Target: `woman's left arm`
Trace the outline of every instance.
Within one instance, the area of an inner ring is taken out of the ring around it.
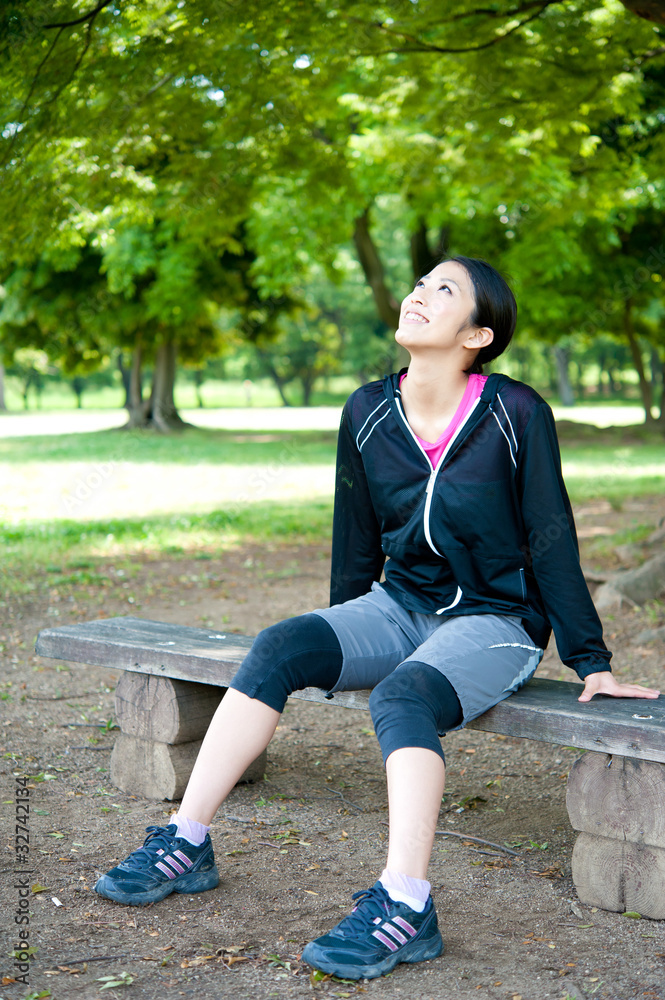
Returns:
[[[584,680],[585,687],[583,692],[578,699],[581,702],[589,702],[595,694],[602,694],[614,697],[625,698],[641,698],[654,699],[659,697],[661,691],[636,684],[624,683],[619,683],[610,671],[603,671],[590,674]]]
[[[547,615],[553,628],[561,660],[576,671],[585,686],[579,701],[588,702],[597,694],[626,698],[658,698],[659,691],[638,685],[618,682],[609,669],[610,653],[604,644],[602,625],[589,592],[581,567],[572,512],[562,476],[559,449],[553,416],[547,404],[541,404],[530,420],[521,441],[518,456],[517,481],[523,519],[529,543],[528,555]]]

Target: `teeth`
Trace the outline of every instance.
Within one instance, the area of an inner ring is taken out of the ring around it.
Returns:
[[[416,313],[408,310],[405,314],[405,320],[417,322],[426,323],[429,321],[427,319]]]

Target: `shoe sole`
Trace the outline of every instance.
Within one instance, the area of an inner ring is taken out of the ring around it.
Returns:
[[[136,906],[141,906],[160,901],[172,893],[194,894],[216,888],[219,883],[219,875],[215,865],[210,870],[203,872],[194,872],[187,875],[180,876],[171,883],[165,883],[152,889],[139,892],[129,893],[116,886],[113,880],[106,875],[102,876],[95,885],[94,891],[102,897],[127,905]]]
[[[422,941],[412,941],[397,952],[388,956],[382,962],[364,966],[340,964],[328,959],[325,954],[319,955],[319,950],[315,942],[310,942],[303,951],[301,959],[320,971],[346,979],[371,979],[390,973],[400,963],[414,963],[439,957],[444,951],[444,944],[438,929],[435,935]]]

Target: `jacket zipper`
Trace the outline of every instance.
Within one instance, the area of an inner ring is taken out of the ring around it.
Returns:
[[[435,554],[441,558],[446,558],[435,546],[431,535],[430,524],[430,515],[433,492],[437,476],[453,445],[457,440],[462,430],[468,423],[471,416],[480,400],[479,396],[474,402],[466,418],[449,441],[436,466],[432,470],[429,476],[426,488],[426,497],[423,518],[424,533],[429,546]],[[395,395],[395,402],[399,413],[405,425],[409,431],[415,443],[429,465],[431,465],[429,458],[407,420],[399,400]],[[458,584],[457,593],[452,603],[438,610],[435,614],[440,614],[456,606],[464,595]]]

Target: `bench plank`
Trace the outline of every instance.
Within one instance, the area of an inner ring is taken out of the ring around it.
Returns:
[[[253,642],[251,637],[193,627],[127,617],[104,619],[73,625],[66,625],[40,630],[35,651],[41,656],[161,676],[222,687],[228,686]],[[368,710],[368,692],[341,692],[333,697],[335,704],[345,707]],[[325,693],[317,688],[306,688],[294,696],[303,700],[328,703]]]
[[[518,692],[469,724],[472,729],[665,763],[665,699],[653,700],[616,699],[600,696],[585,704],[577,702],[582,684],[534,678]],[[39,633],[36,649],[38,655],[225,687],[228,685],[253,641],[250,637],[129,617],[120,617],[45,629]],[[330,700],[318,688],[308,688],[293,697],[353,708],[368,709],[368,692],[339,692]]]

